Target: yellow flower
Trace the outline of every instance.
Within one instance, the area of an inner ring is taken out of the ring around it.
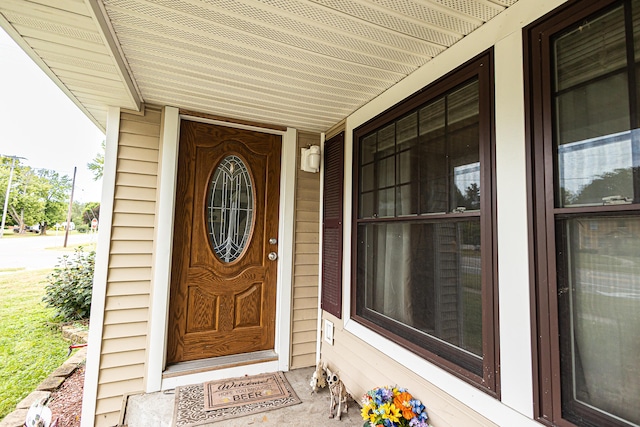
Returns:
[[[386,403],[380,408],[383,410],[382,417],[388,419],[393,422],[399,422],[399,419],[401,415],[400,411],[394,404]]]
[[[372,423],[373,422],[375,418],[375,414],[371,405],[369,404],[364,404],[361,410],[361,415],[364,421],[365,420],[369,419]]]

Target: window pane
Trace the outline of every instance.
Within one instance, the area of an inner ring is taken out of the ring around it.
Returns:
[[[230,155],[223,159],[214,171],[209,187],[209,193],[208,202],[205,213],[210,241],[214,252],[219,259],[227,264],[239,258],[247,244],[253,225],[253,184],[250,173],[246,165],[238,156]]]
[[[372,162],[374,160],[377,149],[377,134],[375,133],[362,139],[360,144],[361,148],[360,163],[365,164]]]
[[[477,80],[453,92],[447,96],[448,125],[453,131],[465,128],[471,125],[475,125],[478,121],[479,101],[479,84]]]
[[[563,334],[562,341],[572,343],[567,347],[569,355],[562,359],[563,371],[568,377],[563,382],[563,397],[569,402],[575,400],[603,412],[626,420],[631,423],[640,424],[640,410],[638,404],[640,385],[638,374],[640,367],[640,341],[637,334],[640,329],[640,217],[590,217],[562,221],[559,225],[566,235],[566,258],[561,258],[559,264],[565,273],[560,275],[558,287],[562,315],[560,319]]]
[[[478,356],[482,355],[481,259],[480,246],[480,218],[473,218],[462,221],[449,221],[437,223],[393,223],[360,225],[358,232],[358,279],[364,290],[364,307],[403,324],[406,328],[396,332],[409,339],[415,334],[431,336]]]
[[[405,184],[411,182],[414,178],[415,174],[413,173],[415,169],[417,169],[419,165],[418,153],[416,149],[411,149],[398,154],[398,184]]]
[[[640,136],[635,130],[563,145],[558,148],[558,160],[560,193],[562,206],[599,205],[632,203],[634,197],[632,161],[632,141]]]
[[[630,203],[634,201],[634,188],[633,167],[640,164],[635,146],[636,132],[631,132],[632,122],[629,100],[629,80],[626,65],[626,49],[624,8],[620,6],[554,39],[552,45],[556,68],[555,118],[556,166],[555,182],[557,186],[556,205],[560,207]]]
[[[395,188],[391,188],[387,189],[378,191],[378,198],[377,213],[378,217],[389,217],[394,216],[395,212],[395,196]]]
[[[362,218],[372,218],[374,215],[374,192],[369,192],[367,193],[363,193],[360,198],[359,208],[360,212],[359,217]]]
[[[590,21],[586,21],[581,25],[555,39],[555,62],[556,66],[555,79],[555,90],[560,91],[598,77],[613,71],[626,67],[625,27],[623,6],[621,6]]]
[[[396,213],[398,216],[407,215],[414,215],[418,213],[418,204],[419,184],[417,177],[420,167],[419,151],[416,146],[398,154],[397,159],[397,178],[398,190],[396,198]]]
[[[377,154],[378,158],[386,156],[393,155],[395,151],[395,126],[396,125],[392,124],[378,131],[378,141]]]
[[[375,185],[375,179],[374,164],[367,164],[361,168],[360,185],[361,192],[368,192],[373,190]]]
[[[420,174],[420,213],[427,213],[446,212],[448,204],[447,179],[447,158],[445,132],[445,99],[441,98],[423,108],[419,111],[420,121],[420,141],[424,159]]]
[[[476,81],[448,96],[448,140],[449,146],[451,194],[449,210],[480,210],[480,164],[479,141],[479,125],[478,82]]]
[[[480,163],[477,162],[454,167],[454,177],[453,177],[455,193],[456,193],[452,210],[462,208],[465,210],[480,210]]]
[[[397,134],[396,139],[396,143],[398,147],[398,150],[403,150],[412,146],[416,144],[418,131],[417,122],[417,111],[408,116],[401,119],[397,122],[396,130]]]
[[[628,94],[628,83],[626,74],[617,74],[612,76],[569,91],[557,96],[556,100],[557,118],[557,140],[560,145],[611,134],[630,129]]]
[[[377,180],[376,188],[381,189],[390,187],[395,185],[395,156],[390,156],[392,157],[387,157],[377,162],[377,167],[375,179]]]
[[[479,141],[479,82],[475,80],[420,109],[420,141],[423,159],[420,172],[420,213],[439,213],[463,210],[479,210],[480,186],[479,164],[480,160]]]
[[[640,0],[632,0],[632,16],[633,28],[634,40],[635,54],[634,56],[636,61],[640,61]]]
[[[416,208],[413,204],[415,190],[414,192],[413,187],[410,183],[406,185],[402,185],[397,187],[396,201],[396,216],[402,216],[413,215],[417,213]]]

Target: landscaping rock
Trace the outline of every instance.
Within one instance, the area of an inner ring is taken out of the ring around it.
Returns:
[[[28,409],[18,409],[13,412],[7,415],[0,423],[0,427],[20,427],[24,426],[25,420],[27,415]]]
[[[60,387],[60,385],[64,382],[65,378],[66,377],[55,377],[51,376],[47,378],[37,387],[37,390],[46,391],[51,391],[55,390]]]
[[[84,363],[86,359],[87,352],[87,348],[83,347],[78,350],[77,351],[74,355],[70,357],[66,360],[65,364],[78,365]]]
[[[50,374],[50,376],[57,377],[63,377],[65,378],[69,376],[77,369],[78,365],[74,363],[65,363],[59,367]]]
[[[51,392],[49,391],[36,390],[32,392],[16,406],[16,409],[29,409],[34,402],[43,402],[51,396]]]
[[[88,335],[88,331],[83,329],[77,328],[71,325],[66,325],[62,327],[62,333],[64,338],[74,343],[83,343],[87,342]]]

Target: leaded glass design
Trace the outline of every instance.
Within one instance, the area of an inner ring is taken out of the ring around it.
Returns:
[[[229,263],[235,261],[242,253],[248,242],[252,228],[254,204],[253,183],[248,168],[241,158],[235,155],[229,155],[222,160],[214,172],[211,180],[206,213],[207,222],[211,245],[216,255],[222,262]]]

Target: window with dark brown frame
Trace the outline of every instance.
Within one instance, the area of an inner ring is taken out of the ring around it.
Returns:
[[[492,50],[456,70],[375,118],[354,130],[354,171],[352,291],[352,316],[355,320],[492,394],[498,395],[497,324],[494,241],[493,136],[493,91]]]
[[[531,182],[532,228],[535,245],[534,257],[536,317],[536,414],[541,421],[559,426],[595,427],[600,426],[625,427],[640,426],[640,91],[640,0],[609,1],[572,1],[525,29],[528,90],[529,164],[533,173]]]

